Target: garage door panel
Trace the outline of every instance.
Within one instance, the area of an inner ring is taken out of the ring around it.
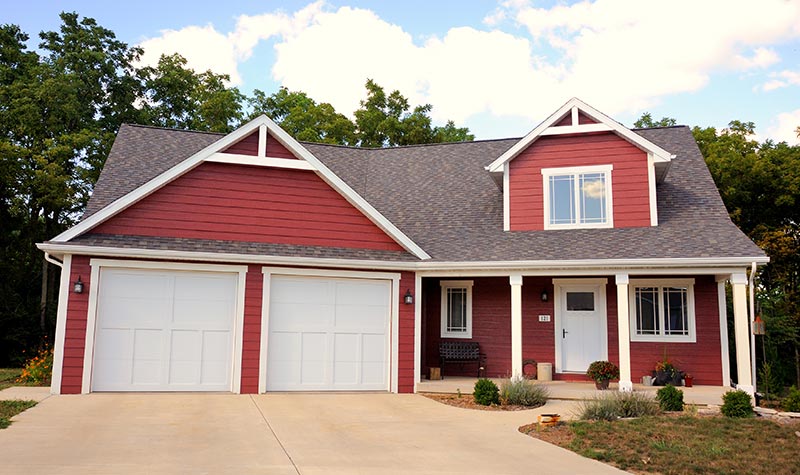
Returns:
[[[288,278],[283,277],[274,279],[271,285],[272,291],[270,298],[272,302],[277,303],[303,304],[308,305],[331,304],[333,300],[333,296],[331,292],[330,283],[324,280],[315,280]]]
[[[388,347],[391,291],[391,281],[337,278],[272,276],[270,289],[268,353],[267,358],[267,390],[388,390]]]
[[[383,331],[387,325],[386,316],[386,306],[378,306],[336,305],[335,325],[337,329],[342,328],[348,328],[361,329],[364,331]]]
[[[271,311],[282,316],[270,322],[270,327],[277,331],[301,331],[307,329],[324,329],[331,325],[334,315],[334,306],[330,304],[316,304],[273,302],[271,305]]]
[[[233,325],[235,316],[238,275],[231,273],[219,273],[126,269],[101,269],[94,354],[92,386],[94,390],[130,391],[143,390],[171,391],[176,390],[230,390]]]

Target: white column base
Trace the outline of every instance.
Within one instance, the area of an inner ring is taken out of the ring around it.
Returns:
[[[755,388],[751,385],[736,385],[737,389],[741,390],[747,393],[751,396],[755,396]]]
[[[624,392],[632,392],[633,390],[633,383],[630,381],[620,381],[619,384],[619,391]]]

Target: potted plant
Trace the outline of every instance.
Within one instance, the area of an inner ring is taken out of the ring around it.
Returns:
[[[666,356],[664,359],[656,363],[655,370],[654,380],[653,384],[657,386],[664,386],[667,384],[671,384],[676,387],[680,385],[683,374]]]
[[[608,388],[610,379],[617,379],[619,376],[619,367],[608,361],[596,361],[591,363],[587,371],[587,375],[595,382],[597,389],[604,390]]]

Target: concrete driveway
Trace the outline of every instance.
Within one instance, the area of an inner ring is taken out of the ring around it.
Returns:
[[[367,394],[273,394],[256,396],[221,394],[95,394],[80,396],[53,396],[41,401],[39,405],[17,416],[11,427],[0,431],[1,473],[39,474],[195,473],[342,474],[416,473],[509,474],[607,474],[623,472],[518,433],[517,426],[534,421],[539,412],[567,409],[558,402],[536,411],[502,412],[475,411],[446,406],[417,395]]]

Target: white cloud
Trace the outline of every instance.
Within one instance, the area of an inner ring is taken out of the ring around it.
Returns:
[[[759,87],[766,92],[792,85],[800,85],[800,71],[782,70],[784,71],[770,73],[768,77],[772,78]]]
[[[235,50],[233,45],[226,36],[219,32],[210,24],[204,27],[194,26],[186,27],[180,30],[164,30],[159,37],[148,39],[139,44],[145,52],[140,61],[140,65],[156,66],[161,55],[180,53],[187,61],[187,65],[197,71],[211,70],[218,74],[229,74],[232,84],[241,84],[241,78],[238,72],[238,65]]]
[[[274,80],[291,89],[304,91],[319,101],[330,102],[341,112],[350,114],[364,97],[364,82],[371,77],[388,90],[399,89],[413,104],[432,103],[435,120],[452,119],[462,123],[473,115],[488,113],[498,117],[519,117],[536,123],[570,97],[579,96],[609,114],[637,113],[658,103],[664,96],[699,90],[708,84],[713,73],[761,70],[781,61],[773,46],[800,36],[800,3],[781,0],[724,0],[653,2],[634,0],[598,0],[538,9],[525,0],[504,0],[483,19],[492,31],[460,26],[420,43],[400,26],[387,22],[371,10],[348,7],[333,9],[319,1],[293,13],[279,12],[239,17],[234,31],[223,35],[210,26],[166,31],[159,37],[143,42],[149,58],[164,52],[177,51],[186,56],[192,67],[231,74],[233,84],[241,83],[236,64],[248,59],[260,41],[274,41],[276,59],[270,71]],[[782,87],[795,79],[778,74],[763,89]],[[511,21],[523,26],[525,30],[501,29]]]
[[[766,136],[777,142],[784,141],[791,145],[795,145],[800,144],[800,139],[797,135],[797,130],[800,125],[800,109],[778,114],[773,126],[767,129]]]

